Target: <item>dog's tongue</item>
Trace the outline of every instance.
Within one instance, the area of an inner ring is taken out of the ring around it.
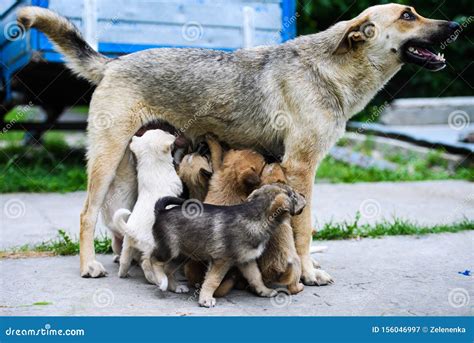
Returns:
[[[436,55],[427,49],[423,48],[417,48],[418,52],[424,57],[428,59],[431,59],[436,58]]]

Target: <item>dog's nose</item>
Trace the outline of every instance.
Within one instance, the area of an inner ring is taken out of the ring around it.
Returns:
[[[450,22],[449,22],[448,26],[449,28],[453,33],[461,28],[460,24],[456,23],[458,22],[452,21]]]

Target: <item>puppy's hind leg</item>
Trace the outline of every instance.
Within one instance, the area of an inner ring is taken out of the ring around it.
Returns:
[[[184,284],[178,284],[176,280],[176,274],[181,264],[178,263],[174,261],[169,261],[165,266],[165,272],[168,278],[168,290],[169,290],[175,293],[185,293],[189,292],[189,288]]]
[[[276,296],[278,292],[276,290],[266,287],[263,281],[262,276],[259,269],[256,261],[252,261],[247,263],[239,265],[239,268],[245,278],[246,278],[250,285],[259,296],[266,297],[272,297]]]
[[[133,257],[133,248],[130,241],[130,237],[126,234],[123,240],[123,242],[122,249],[119,261],[120,261],[119,270],[118,274],[120,278],[125,278],[127,275],[130,268]]]
[[[165,263],[157,260],[153,255],[150,259],[150,260],[153,270],[155,282],[155,284],[159,286],[159,287],[162,291],[166,291],[168,288],[168,278],[165,272],[164,267]]]

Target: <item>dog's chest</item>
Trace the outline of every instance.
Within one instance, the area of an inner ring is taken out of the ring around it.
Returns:
[[[258,258],[262,255],[266,245],[266,242],[262,242],[255,247],[250,247],[247,249],[241,251],[239,255],[239,259],[241,263],[243,263],[254,260]]]

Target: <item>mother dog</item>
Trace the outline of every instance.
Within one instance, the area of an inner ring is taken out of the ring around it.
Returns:
[[[444,58],[431,52],[430,47],[442,43],[458,29],[459,25],[453,22],[427,19],[421,16],[411,7],[395,4],[372,6],[352,20],[340,22],[320,33],[299,37],[278,46],[267,46],[239,50],[232,53],[199,49],[151,49],[113,59],[109,59],[92,50],[74,26],[64,18],[48,10],[36,7],[25,7],[18,12],[18,20],[25,28],[34,27],[44,32],[66,58],[71,69],[97,86],[91,102],[88,129],[89,140],[88,161],[88,194],[81,216],[80,247],[80,268],[82,277],[98,277],[107,274],[104,268],[95,258],[93,239],[96,222],[106,194],[119,164],[132,136],[141,126],[156,118],[164,119],[193,137],[210,131],[235,148],[250,147],[267,154],[281,157],[290,185],[310,201],[316,168],[329,149],[343,134],[347,120],[365,107],[370,100],[400,69],[404,63],[413,63],[435,71],[445,68]],[[309,252],[311,240],[311,207],[309,203],[302,215],[294,218],[295,243],[302,262],[302,280],[306,285],[325,284],[331,280],[327,273],[314,268]]]

